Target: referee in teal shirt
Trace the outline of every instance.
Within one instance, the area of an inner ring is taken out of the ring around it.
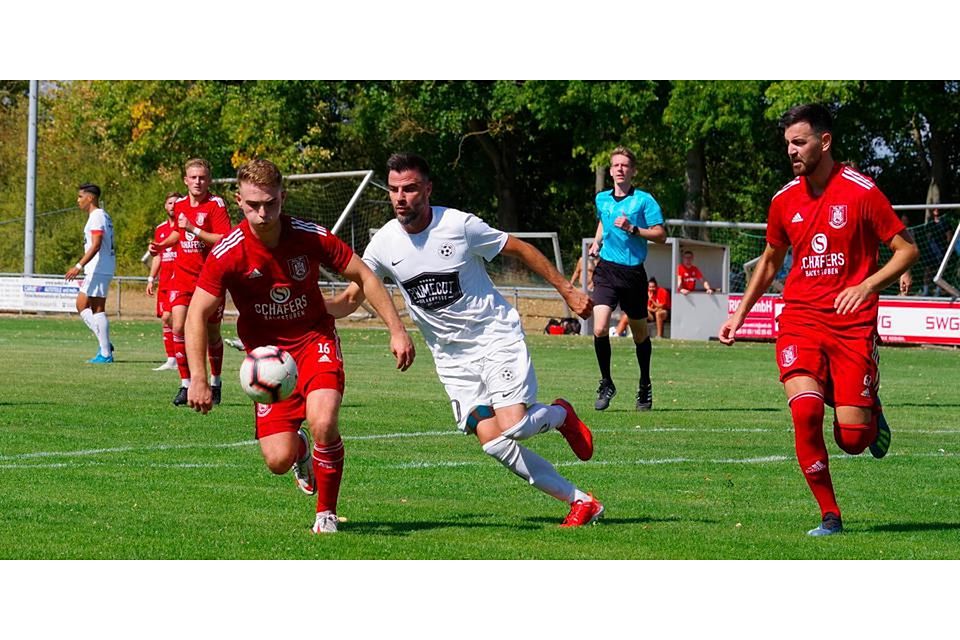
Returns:
[[[651,344],[647,327],[647,275],[644,268],[648,241],[664,243],[667,237],[662,212],[656,200],[648,193],[635,189],[631,183],[636,173],[636,156],[628,149],[621,146],[612,151],[610,172],[615,188],[596,194],[598,224],[594,241],[589,249],[590,255],[599,256],[593,279],[593,311],[594,345],[601,376],[595,410],[606,410],[617,391],[610,372],[611,348],[608,329],[612,311],[619,305],[628,318],[635,345],[640,374],[636,403],[636,410],[652,410],[652,386],[650,376]]]

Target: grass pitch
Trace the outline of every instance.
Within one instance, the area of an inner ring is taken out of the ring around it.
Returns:
[[[474,438],[458,434],[427,348],[415,333],[419,358],[410,372],[395,372],[384,331],[341,328],[348,383],[340,422],[348,455],[339,511],[345,521],[338,536],[310,536],[315,500],[298,492],[291,477],[270,475],[252,438],[252,408],[236,381],[240,353],[226,349],[224,403],[207,417],[170,405],[178,384],[176,373],[151,371],[163,358],[158,322],[112,322],[117,363],[106,367],[84,364],[97,347],[78,318],[2,317],[0,343],[8,375],[0,405],[0,559],[816,559],[960,559],[960,417],[960,369],[957,350],[884,348],[881,355],[882,396],[893,431],[892,452],[883,460],[842,455],[828,434],[832,472],[847,532],[828,539],[810,539],[804,532],[818,523],[819,513],[795,462],[790,422],[770,345],[655,341],[653,359],[654,411],[635,413],[636,365],[630,340],[614,340],[614,378],[620,392],[605,413],[592,410],[597,374],[590,338],[533,335],[528,338],[543,401],[566,396],[595,433],[596,454],[591,462],[577,462],[558,433],[545,434],[527,442],[581,488],[594,493],[608,508],[598,526],[574,530],[558,529],[567,507],[529,487],[483,453]]]

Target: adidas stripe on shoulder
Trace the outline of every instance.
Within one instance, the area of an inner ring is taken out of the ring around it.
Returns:
[[[862,187],[867,190],[873,189],[875,185],[869,178],[850,168],[845,166],[841,172],[842,177]]]
[[[218,259],[219,259],[233,248],[241,244],[244,237],[242,229],[237,227],[224,237],[215,245],[211,251],[211,255]]]
[[[800,184],[800,178],[798,177],[793,180],[782,187],[779,191],[775,193],[771,199],[772,200],[776,199],[777,197],[794,187]]]
[[[297,230],[311,233],[322,236],[326,236],[330,234],[327,229],[315,223],[297,218],[291,216],[291,226]]]

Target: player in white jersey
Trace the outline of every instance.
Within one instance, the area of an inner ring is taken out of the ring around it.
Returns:
[[[569,504],[571,510],[561,526],[580,526],[595,522],[604,511],[602,504],[561,476],[549,462],[518,442],[555,428],[563,435],[578,458],[587,461],[593,454],[592,435],[567,401],[558,398],[551,406],[536,402],[537,379],[527,351],[519,315],[494,287],[483,264],[501,253],[517,258],[555,287],[575,313],[588,318],[593,304],[584,292],[572,286],[534,246],[489,226],[477,216],[450,208],[430,206],[431,184],[427,162],[415,154],[394,154],[387,162],[390,197],[396,216],[373,237],[362,258],[378,276],[398,283],[410,314],[431,350],[438,375],[450,398],[458,427],[466,433],[474,433],[487,454],[540,490]],[[353,285],[331,301],[327,310],[337,318],[352,313],[363,300],[359,286]]]
[[[115,271],[115,252],[112,219],[99,205],[100,189],[96,184],[86,183],[78,187],[77,203],[79,208],[89,215],[84,230],[84,254],[78,262],[65,273],[65,279],[69,281],[74,279],[83,271],[84,278],[76,299],[76,307],[82,319],[97,339],[99,347],[97,354],[88,363],[100,364],[113,363],[113,349],[109,335],[109,322],[104,309],[109,286]]]

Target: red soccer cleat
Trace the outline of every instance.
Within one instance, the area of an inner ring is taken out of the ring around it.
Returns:
[[[571,509],[569,513],[561,524],[560,527],[578,527],[593,524],[604,514],[604,506],[590,495],[590,500],[586,502],[579,500],[571,504]]]
[[[580,420],[571,404],[562,398],[558,398],[552,403],[565,409],[567,415],[563,424],[557,429],[567,441],[571,449],[579,459],[585,461],[590,459],[593,454],[593,443],[592,434],[587,426]]]

